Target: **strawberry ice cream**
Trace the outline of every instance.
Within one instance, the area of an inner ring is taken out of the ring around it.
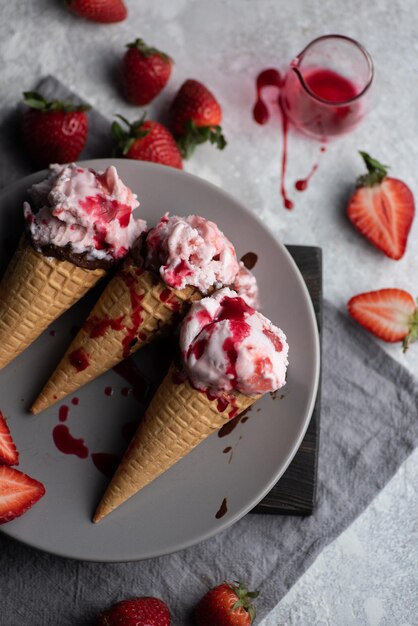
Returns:
[[[288,361],[288,346],[285,334],[263,315],[251,307],[234,291],[224,287],[212,296],[193,303],[181,327],[180,336],[180,345],[186,371],[194,388],[217,395],[223,392],[237,391],[247,395],[255,395],[277,390],[285,384]]]
[[[32,242],[36,249],[46,255],[66,259],[89,268],[96,267],[107,267],[125,256],[137,238],[146,227],[145,221],[134,218],[132,212],[140,205],[136,196],[119,178],[115,167],[111,166],[101,173],[72,164],[50,166],[51,173],[47,179],[33,186],[29,191],[33,206],[34,212],[29,203],[24,202],[24,214]]]
[[[239,270],[232,285],[232,289],[237,292],[238,295],[243,298],[248,305],[256,309],[259,309],[259,291],[257,282],[255,276],[250,269],[246,268],[242,260],[239,265]]]
[[[218,289],[226,285],[232,284],[240,268],[233,245],[218,228],[216,224],[199,216],[193,215],[186,217],[171,216],[167,213],[149,233],[146,240],[146,247],[145,260],[146,266],[157,271],[168,286],[177,289],[182,289],[188,286],[195,286],[201,293],[205,294],[212,288]]]

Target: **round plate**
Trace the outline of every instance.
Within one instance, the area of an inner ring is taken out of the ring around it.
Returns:
[[[290,347],[287,385],[277,394],[268,394],[253,406],[245,423],[239,423],[228,436],[213,435],[168,471],[98,524],[91,523],[92,514],[109,480],[93,463],[92,453],[121,454],[127,445],[126,433],[143,413],[144,403],[132,394],[132,385],[115,371],[110,371],[58,405],[37,416],[30,416],[28,409],[71,340],[71,330],[84,320],[102,287],[98,287],[58,320],[31,346],[0,373],[0,409],[6,417],[20,454],[20,469],[42,482],[47,493],[27,514],[1,527],[4,533],[31,546],[62,556],[95,561],[126,561],[143,559],[165,554],[190,546],[230,526],[254,507],[268,492],[284,472],[300,445],[313,409],[319,378],[319,340],[312,304],[301,274],[287,251],[246,208],[218,188],[199,178],[171,168],[144,162],[102,159],[80,163],[100,170],[114,163],[124,182],[136,192],[141,203],[139,213],[152,227],[166,211],[178,215],[198,214],[214,221],[235,245],[239,257],[250,251],[259,255],[254,271],[259,283],[263,313],[284,330]],[[0,272],[5,268],[22,228],[22,203],[29,186],[46,176],[44,171],[23,179],[0,194],[0,233],[14,233],[1,241]],[[147,400],[158,382],[159,365],[164,359],[164,342],[139,350],[131,364],[138,373],[128,373],[128,380],[139,374],[149,388]],[[53,432],[67,414],[65,425],[73,438],[85,440],[79,447],[85,458],[61,452],[54,443]]]

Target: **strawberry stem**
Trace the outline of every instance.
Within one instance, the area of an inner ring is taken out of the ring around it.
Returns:
[[[414,313],[410,316],[409,321],[409,330],[408,334],[404,339],[402,343],[404,354],[408,349],[410,344],[418,339],[418,306]],[[417,306],[418,304],[418,298],[417,300]]]
[[[201,144],[208,141],[222,151],[227,144],[227,142],[222,132],[221,126],[201,126],[197,127],[191,118],[185,125],[185,131],[177,141],[177,144],[182,155],[186,159],[191,157],[197,145]]]
[[[140,119],[130,123],[126,118],[119,114],[115,115],[127,126],[127,130],[121,126],[118,122],[114,121],[112,124],[111,129],[112,135],[115,143],[115,147],[113,151],[113,156],[126,155],[136,140],[147,135],[150,131],[150,129],[141,129],[146,119],[146,112]]]
[[[67,112],[88,111],[91,107],[85,104],[81,104],[77,105],[72,103],[56,100],[47,100],[40,94],[36,92],[23,92],[23,102],[28,106],[37,110],[44,112],[60,111]]]
[[[162,60],[166,63],[172,62],[172,59],[165,53],[154,47],[149,46],[145,43],[143,39],[137,38],[135,41],[128,44],[127,45],[128,48],[136,48],[142,56],[147,58],[151,56],[156,55],[160,56]]]
[[[232,611],[237,608],[242,607],[248,614],[250,618],[250,623],[252,624],[256,616],[256,610],[251,600],[258,597],[259,593],[258,591],[248,591],[242,583],[238,581],[234,581],[235,584],[227,583],[229,587],[233,590],[237,597],[237,601],[235,603],[232,607]]]
[[[362,157],[369,173],[361,176],[357,180],[357,187],[366,186],[372,186],[381,183],[386,177],[388,172],[389,166],[381,164],[380,162],[373,158],[367,153],[363,151],[359,151],[359,153]]]

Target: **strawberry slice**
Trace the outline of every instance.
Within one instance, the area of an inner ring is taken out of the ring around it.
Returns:
[[[8,522],[23,514],[37,502],[45,493],[45,488],[41,483],[18,470],[7,466],[0,466],[0,524]]]
[[[349,202],[347,210],[347,216],[356,228],[376,247],[389,257],[396,260],[401,259],[405,252],[409,233],[415,213],[414,199],[411,191],[405,183],[398,179],[392,178],[387,176],[388,167],[381,164],[364,152],[360,152],[368,170],[368,174],[359,177],[357,181],[357,188]]]
[[[411,343],[418,338],[418,311],[417,304],[409,293],[401,289],[389,288],[359,294],[351,298],[348,303],[348,312],[357,322],[377,337],[387,342],[403,341],[403,351],[405,352]]]
[[[19,460],[19,455],[10,433],[7,423],[3,415],[0,410],[0,464],[13,465],[17,465]]]

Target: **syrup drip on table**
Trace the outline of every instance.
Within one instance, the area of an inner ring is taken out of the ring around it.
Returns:
[[[283,79],[279,72],[272,67],[261,72],[258,76],[256,82],[256,88],[257,98],[256,103],[253,109],[253,118],[259,124],[264,125],[269,121],[270,115],[266,104],[262,96],[262,92],[265,87],[274,87],[280,90],[283,86]],[[294,203],[288,196],[285,183],[287,167],[288,149],[289,120],[282,103],[280,94],[277,98],[277,103],[281,114],[282,134],[281,178],[280,181],[280,191],[285,208],[290,210],[294,207]],[[316,162],[307,178],[297,180],[294,187],[301,192],[306,190],[310,180],[319,167]],[[325,147],[321,146],[321,152],[325,152]]]

